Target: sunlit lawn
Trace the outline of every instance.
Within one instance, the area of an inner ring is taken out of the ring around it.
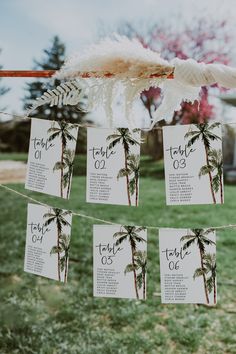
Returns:
[[[27,201],[0,188],[1,212],[0,216],[1,258],[0,279],[0,323],[1,327],[0,338],[0,353],[66,353],[92,354],[120,353],[124,354],[153,353],[173,354],[180,353],[236,353],[236,230],[217,231],[218,285],[218,304],[216,308],[192,305],[161,305],[160,299],[158,240],[158,232],[154,230],[148,231],[148,298],[146,302],[129,300],[93,298],[92,291],[92,221],[77,217],[73,218],[71,249],[71,257],[79,262],[70,262],[68,283],[66,286],[57,282],[23,272]],[[26,192],[22,184],[10,186],[52,206],[58,206],[119,223],[168,227],[180,227],[187,228],[222,225],[236,222],[236,186],[226,186],[225,206],[181,206],[169,207],[165,206],[164,181],[146,178],[141,179],[141,199],[139,208],[99,205],[85,203],[85,177],[74,177],[71,198],[69,202],[37,193]]]

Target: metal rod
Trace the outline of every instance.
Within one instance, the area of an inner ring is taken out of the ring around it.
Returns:
[[[43,71],[35,70],[0,70],[0,77],[52,77],[52,76],[55,72],[55,70],[41,70]]]
[[[0,70],[0,77],[36,77],[47,78],[51,77],[55,74],[56,70]],[[83,72],[79,73],[79,72],[76,74],[82,78],[89,78],[93,77],[97,78],[101,77],[101,74],[97,72]],[[157,74],[153,74],[150,76],[146,78],[152,78],[165,77],[165,75]],[[115,76],[111,73],[106,73],[102,75],[108,78]],[[173,72],[166,77],[169,79],[173,79]]]

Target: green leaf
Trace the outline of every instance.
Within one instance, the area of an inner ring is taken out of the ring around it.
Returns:
[[[204,269],[200,268],[197,268],[194,273],[193,278],[195,279],[197,277],[203,276],[205,273]]]
[[[205,165],[203,166],[202,166],[199,173],[199,177],[200,177],[209,173],[212,172],[213,168],[211,166]]]
[[[132,264],[128,264],[125,269],[124,273],[127,274],[125,273],[131,272],[137,269],[137,267],[136,266]]]
[[[129,182],[129,187],[130,193],[132,196],[135,192],[136,188],[135,178],[132,178]]]
[[[130,172],[130,170],[125,168],[121,168],[123,169],[120,169],[117,175],[117,179],[120,179],[118,178],[129,176]]]
[[[60,260],[60,271],[63,272],[65,268],[66,261],[66,257],[64,255]]]
[[[61,249],[61,247],[55,246],[53,246],[50,252],[50,255],[60,253],[64,250]]]
[[[218,193],[217,192],[219,191],[220,185],[220,180],[219,175],[215,175],[212,180],[212,185],[214,192]]]
[[[63,164],[65,163],[61,163],[59,160],[58,162],[56,162],[53,168],[53,172],[57,170],[59,170],[63,169],[65,165]]]
[[[139,273],[137,276],[137,285],[138,289],[141,289],[143,284],[143,278],[142,273]]]

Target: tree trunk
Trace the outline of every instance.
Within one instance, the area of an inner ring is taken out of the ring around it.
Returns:
[[[163,158],[163,141],[162,134],[160,134],[160,131],[156,130],[152,130],[148,132],[145,144],[142,144],[142,148],[144,149],[144,153],[149,155],[155,160],[159,160]],[[141,99],[144,105],[148,111],[151,122],[153,119],[152,112],[151,107],[152,109],[152,100],[148,99],[147,103],[142,99],[142,95],[141,94]]]
[[[143,283],[143,299],[146,299],[146,291],[145,276],[145,272],[142,273]]]
[[[220,192],[221,200],[221,204],[223,204],[223,187],[222,178],[222,174],[220,177]]]
[[[204,272],[203,270],[203,274],[204,288],[206,299],[208,305],[209,303],[209,299],[207,287],[206,281],[206,277]],[[201,266],[201,269],[204,270],[203,261],[203,255],[200,249]]]
[[[61,189],[60,194],[61,192],[61,197],[63,197],[63,166],[64,150],[64,145],[62,144],[61,159]]]
[[[136,191],[135,200],[135,205],[138,206],[138,197],[139,193],[138,186],[138,178],[139,177],[135,178],[135,187]]]
[[[216,204],[216,200],[213,188],[212,180],[212,176],[210,171],[208,172],[210,183],[211,192],[213,200],[213,203]],[[208,149],[205,145],[206,160],[208,168],[209,166],[209,162],[208,153]]]
[[[215,278],[213,279],[214,283],[214,304],[216,304],[216,279]]]
[[[60,266],[60,254],[58,251],[57,256],[58,254],[58,280],[61,281]],[[60,234],[58,230],[57,244],[58,250],[59,251],[59,246],[60,248],[59,242],[59,238]]]
[[[68,257],[66,257],[65,262],[65,268],[64,279],[64,283],[68,282],[67,281],[68,266]]]
[[[134,277],[134,284],[136,296],[137,299],[139,299],[139,297],[137,285],[137,276],[135,268],[134,255],[134,251],[132,247],[131,246],[132,258],[133,271]]]
[[[69,198],[69,194],[71,182],[72,171],[69,176],[71,176],[69,178],[67,190],[67,196],[66,194],[67,200]]]
[[[127,174],[126,176],[126,181],[127,191],[128,201],[128,205],[131,206],[130,190],[129,189],[129,178]],[[125,161],[125,167],[126,171],[128,170],[127,159],[127,152],[125,148],[124,147]]]

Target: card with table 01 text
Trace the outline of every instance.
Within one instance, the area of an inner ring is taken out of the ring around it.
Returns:
[[[71,185],[76,143],[78,132],[78,128],[76,125],[68,123],[64,121],[52,121],[34,118],[32,118],[30,141],[25,188],[31,190],[68,199],[69,198]]]

